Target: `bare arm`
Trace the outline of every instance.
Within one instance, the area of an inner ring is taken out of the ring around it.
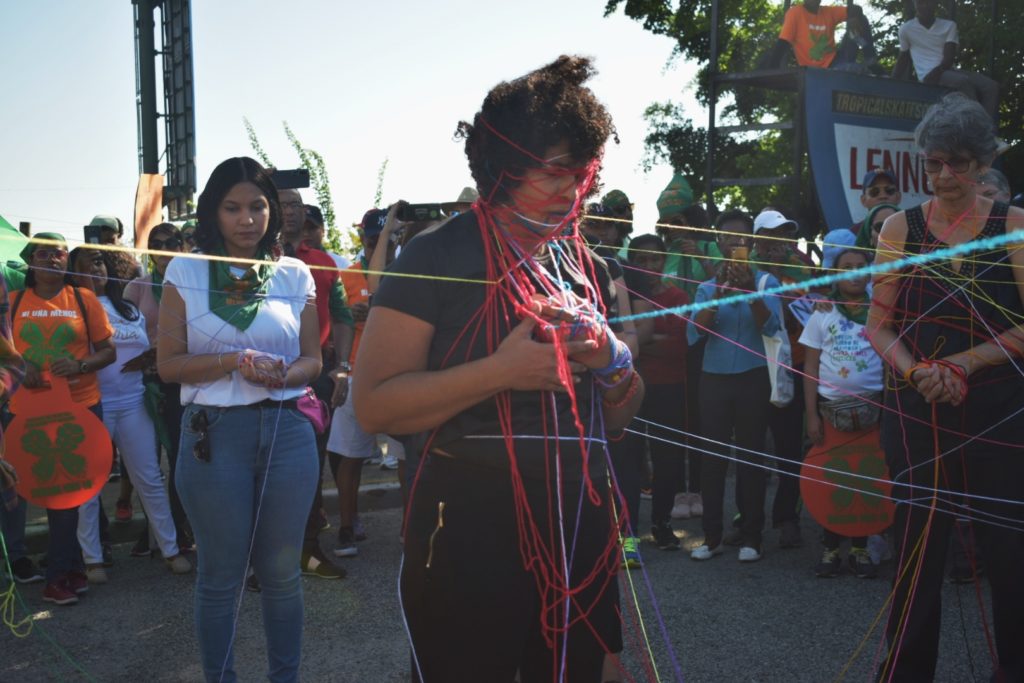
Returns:
[[[53,360],[50,365],[50,370],[53,375],[60,376],[72,376],[81,374],[80,369],[80,363],[86,363],[90,373],[95,372],[115,362],[116,358],[116,350],[110,338],[101,341],[93,342],[92,346],[94,352],[79,359],[71,358],[62,358]]]
[[[215,381],[237,369],[239,365],[240,352],[190,355],[187,350],[187,326],[185,304],[175,286],[165,282],[160,307],[157,346],[157,369],[160,377],[165,383],[198,384]]]
[[[432,324],[393,309],[378,306],[371,310],[360,345],[353,382],[353,397],[357,416],[363,429],[371,433],[410,434],[434,428],[461,412],[503,391],[565,390],[559,377],[559,359],[554,345],[535,341],[530,337],[535,324],[529,318],[514,328],[492,355],[446,369],[433,371],[427,369],[428,352],[434,332]],[[626,407],[606,412],[606,421],[617,425],[630,410],[629,419],[638,408],[643,392],[639,391]],[[594,341],[569,341],[564,344],[564,353],[578,356],[601,350]],[[604,396],[613,402],[625,394],[627,387],[617,387]]]
[[[804,387],[805,407],[807,430],[808,437],[816,444],[820,444],[823,440],[824,434],[821,418],[818,412],[818,387],[820,379],[820,362],[821,350],[805,346],[803,383]]]
[[[629,318],[632,314],[632,308],[628,291],[623,277],[613,280],[615,288],[619,316]],[[636,324],[632,319],[622,321],[623,330],[618,336],[629,347],[632,357],[635,358],[639,355],[639,344]]]
[[[388,244],[394,232],[399,226],[396,216],[398,208],[401,202],[397,202],[389,207],[384,226],[378,240],[377,246],[374,250],[368,263],[366,275],[368,291],[372,294],[376,292],[387,263]]]
[[[901,51],[899,54],[893,69],[891,77],[897,80],[905,80],[909,78],[912,63],[909,51]]]
[[[892,367],[897,376],[903,377],[918,362],[896,332],[893,315],[898,298],[901,278],[906,275],[898,271],[875,274],[873,281],[873,296],[867,319],[866,331],[872,345],[881,358]],[[900,260],[905,256],[905,241],[908,234],[905,213],[898,213],[887,219],[880,234],[874,264],[879,265]],[[950,399],[943,380],[943,369],[947,375],[948,369],[934,367],[917,369],[909,379],[928,402]]]
[[[294,388],[305,387],[315,380],[320,375],[322,368],[322,359],[320,343],[318,315],[314,299],[310,297],[300,315],[300,330],[299,334],[300,350],[300,356],[288,366],[285,374],[284,383],[284,388]]]

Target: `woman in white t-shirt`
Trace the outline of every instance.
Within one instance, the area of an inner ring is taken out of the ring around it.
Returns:
[[[81,247],[72,251],[69,257],[69,266],[75,285],[93,292],[103,307],[114,332],[112,340],[118,356],[116,362],[98,370],[97,376],[103,401],[103,421],[121,455],[129,476],[138,493],[155,539],[171,571],[177,574],[189,573],[192,568],[190,561],[180,554],[170,510],[170,504],[157,457],[157,440],[153,422],[145,407],[142,377],[143,355],[149,347],[145,318],[134,304],[121,298],[119,285],[109,282],[107,265],[104,252]],[[101,554],[98,518],[99,494],[81,506],[78,527],[78,539],[86,558],[99,558]],[[108,580],[101,564],[87,564],[86,574],[91,582],[104,583]]]
[[[808,320],[799,340],[805,347],[804,378],[807,435],[816,444],[821,444],[824,438],[822,407],[829,402],[863,397],[869,410],[877,410],[883,386],[883,366],[880,358],[867,337],[865,324],[870,302],[867,291],[868,275],[854,278],[838,280],[830,298],[833,304],[829,310],[816,309]],[[824,555],[815,569],[816,576],[824,578],[837,576],[841,567],[839,549],[843,536],[824,528],[823,533]],[[851,540],[851,549],[848,559],[851,571],[861,578],[875,578],[878,570],[867,551],[867,537],[856,537]],[[867,254],[856,246],[835,253],[833,263],[825,263],[826,268],[844,271],[862,269],[868,265]]]
[[[270,681],[297,681],[301,652],[303,608],[299,566],[303,534],[319,472],[314,431],[309,421],[297,408],[297,401],[322,369],[312,273],[300,260],[279,256],[278,236],[281,214],[276,190],[267,171],[254,160],[242,157],[225,160],[215,169],[198,201],[197,243],[207,258],[175,257],[166,270],[159,317],[158,372],[165,382],[180,382],[183,410],[181,444],[176,470],[177,487],[194,532],[199,552],[195,615],[203,668],[207,681],[235,682],[232,645],[236,609],[250,562],[260,582]]]

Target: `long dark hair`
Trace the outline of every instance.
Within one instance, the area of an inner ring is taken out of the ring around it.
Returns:
[[[135,304],[123,298],[123,283],[118,282],[116,276],[111,277],[114,262],[112,258],[113,252],[105,250],[96,250],[81,246],[71,251],[68,258],[68,269],[65,275],[65,283],[76,286],[73,279],[75,275],[86,275],[77,270],[76,265],[78,258],[90,252],[98,251],[104,261],[107,272],[107,280],[103,292],[110,300],[115,310],[126,320],[134,321],[139,319],[140,313]]]
[[[234,157],[221,162],[213,171],[197,201],[197,217],[196,240],[198,246],[205,253],[210,254],[222,243],[218,221],[218,209],[220,204],[235,185],[244,182],[250,182],[258,188],[268,201],[270,212],[267,230],[257,246],[276,258],[281,219],[281,211],[277,191],[269,171],[252,158],[246,157]]]

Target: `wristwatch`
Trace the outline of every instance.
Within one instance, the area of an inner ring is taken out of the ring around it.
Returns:
[[[87,374],[89,371],[89,367],[88,363],[84,360],[79,362],[79,374]]]

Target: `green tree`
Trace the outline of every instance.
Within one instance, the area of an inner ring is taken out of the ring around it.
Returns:
[[[324,246],[327,250],[352,256],[356,252],[354,235],[351,229],[342,230],[337,225],[326,164],[321,154],[312,149],[304,147],[286,122],[282,122],[286,136],[298,155],[300,166],[309,172],[311,185],[317,197],[317,203],[323,213],[325,224]],[[263,148],[254,128],[249,120],[243,116],[243,120],[251,147],[264,166],[275,167]]]
[[[695,62],[700,66],[694,84],[698,102],[707,107],[712,0],[605,0],[605,17],[621,10],[651,33],[664,36],[674,42],[670,58]],[[783,3],[767,0],[720,0],[719,72],[732,73],[754,70],[760,58],[774,45],[783,19]],[[696,126],[679,103],[661,102],[650,105],[644,114],[648,124],[644,164],[648,169],[654,163],[664,161],[689,177],[696,194],[702,195],[706,188],[706,129]],[[1024,32],[1024,14],[1015,12],[1003,1],[995,30],[994,73],[1004,89],[1000,115],[1002,137],[1015,144],[1024,141],[1024,57],[1024,45],[1010,37]],[[716,135],[717,174],[721,177],[775,176],[789,173],[790,131],[770,131],[760,135],[732,136]],[[792,94],[743,87],[719,100],[719,123],[751,123],[764,120],[791,120],[794,104]],[[989,73],[992,56],[989,39],[991,0],[958,0],[957,17],[962,49],[958,61],[959,68]],[[870,0],[868,7],[882,64],[891,68],[898,52],[897,28],[908,15],[906,0]],[[716,205],[755,208],[769,203],[788,202],[785,188],[721,188],[715,191]],[[1007,176],[1024,180],[1024,149],[1014,148],[1005,155]]]

